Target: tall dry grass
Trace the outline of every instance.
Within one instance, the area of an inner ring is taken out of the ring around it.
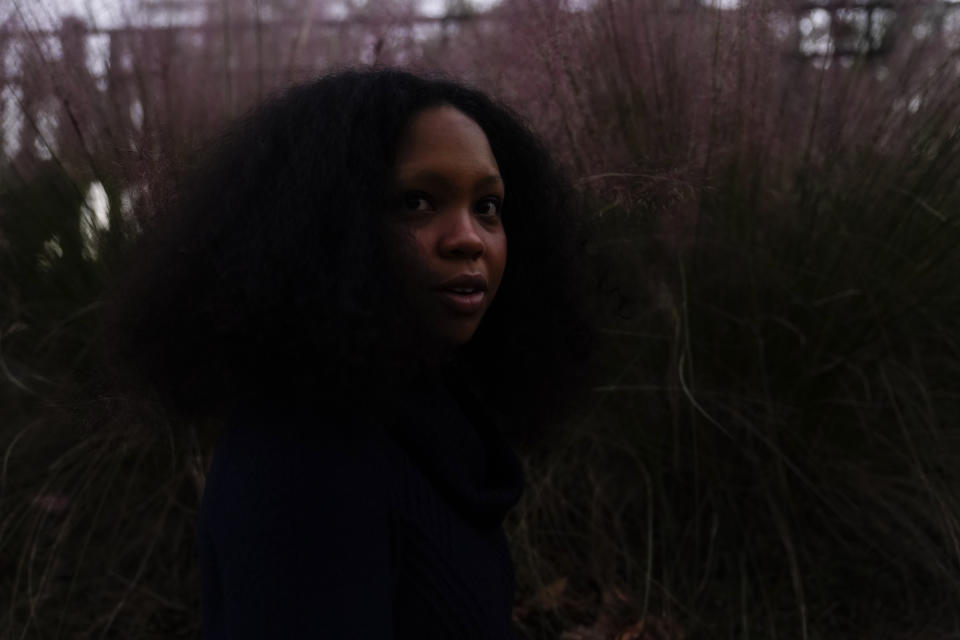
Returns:
[[[905,24],[888,54],[819,62],[790,53],[790,42],[776,35],[784,4],[752,2],[744,11],[713,11],[656,0],[604,0],[590,11],[568,12],[558,3],[526,0],[503,4],[484,19],[414,24],[407,7],[373,2],[349,28],[322,22],[278,26],[232,3],[232,14],[213,13],[210,28],[132,33],[112,57],[105,85],[43,52],[40,32],[27,42],[33,66],[20,103],[40,102],[71,124],[60,141],[26,141],[56,153],[20,153],[3,168],[2,362],[3,460],[0,494],[0,581],[9,597],[0,616],[3,637],[163,637],[196,635],[198,597],[192,526],[211,442],[199,431],[174,430],[157,406],[119,397],[99,374],[94,320],[98,293],[140,217],[154,214],[147,178],[173,177],[210,130],[269,91],[338,63],[381,63],[450,71],[500,96],[530,118],[581,187],[594,233],[591,245],[607,307],[592,399],[540,450],[524,452],[530,486],[507,523],[518,570],[517,626],[530,638],[830,637],[943,638],[960,635],[960,499],[958,226],[958,88],[954,55],[936,38],[917,40]],[[80,201],[99,180],[110,203],[110,229],[97,231],[96,257],[85,251]],[[57,234],[60,255],[45,242]]]
[[[544,4],[525,3],[512,13],[516,34],[485,50],[475,45],[460,63],[468,76],[502,68],[505,90],[543,129],[594,202],[594,255],[610,272],[609,288],[623,304],[605,325],[607,340],[597,375],[596,398],[543,460],[530,460],[534,485],[513,521],[527,594],[545,597],[557,620],[533,633],[555,636],[576,623],[582,636],[644,626],[645,633],[705,637],[953,637],[960,628],[955,603],[960,592],[960,429],[958,326],[960,103],[955,56],[934,38],[918,42],[904,24],[891,54],[813,61],[787,52],[772,26],[784,4],[755,3],[740,12],[673,12],[663,2],[600,2],[596,11],[567,16]],[[614,612],[606,621],[592,619],[606,605]]]

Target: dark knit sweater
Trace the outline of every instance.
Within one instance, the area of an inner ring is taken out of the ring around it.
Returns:
[[[500,639],[515,638],[511,620],[514,591],[514,567],[502,526],[504,515],[519,499],[524,486],[521,463],[495,427],[484,420],[468,419],[445,385],[409,395],[387,423],[366,429],[345,429],[317,411],[249,411],[233,419],[220,439],[209,470],[198,523],[198,547],[203,579],[203,626],[205,638],[213,638]]]

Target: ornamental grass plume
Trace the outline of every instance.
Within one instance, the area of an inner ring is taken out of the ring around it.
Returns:
[[[517,35],[460,61],[466,74],[504,68],[502,82],[579,175],[594,227],[594,256],[605,269],[610,303],[604,357],[596,373],[596,399],[568,429],[568,440],[529,460],[533,485],[513,523],[527,605],[522,620],[532,637],[547,637],[575,624],[590,626],[613,584],[632,596],[633,620],[670,619],[686,635],[712,637],[953,637],[960,626],[955,603],[960,595],[960,395],[960,290],[955,285],[960,269],[960,102],[956,67],[942,39],[917,40],[905,9],[893,49],[877,34],[877,50],[835,58],[790,48],[781,28],[791,17],[779,3],[753,3],[737,11],[682,11],[662,2],[610,3],[567,15],[538,2],[508,6]],[[536,599],[563,578],[567,609],[535,607]],[[823,16],[810,12],[801,16],[812,30]]]

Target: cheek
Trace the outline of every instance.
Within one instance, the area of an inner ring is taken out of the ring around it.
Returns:
[[[427,269],[429,259],[429,241],[421,234],[413,233],[404,239],[399,249],[398,256],[399,266],[404,278],[407,282],[419,280]]]
[[[499,234],[491,248],[492,259],[491,270],[496,272],[498,281],[501,278],[506,266],[507,256],[507,240],[505,234]]]

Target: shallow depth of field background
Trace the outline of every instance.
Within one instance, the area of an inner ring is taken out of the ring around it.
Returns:
[[[122,250],[158,205],[148,185],[177,178],[178,168],[216,128],[270,92],[340,65],[400,65],[416,70],[444,70],[492,93],[520,112],[549,143],[582,192],[593,261],[602,275],[602,339],[588,400],[545,446],[523,453],[529,483],[523,499],[506,523],[518,572],[516,624],[527,638],[670,640],[685,638],[960,638],[960,4],[937,0],[837,2],[752,0],[507,0],[474,5],[468,0],[136,0],[93,3],[1,0],[2,143],[0,192],[0,638],[162,638],[199,636],[199,577],[193,547],[194,521],[212,443],[203,429],[174,429],[158,406],[123,398],[105,382],[98,353],[97,298],[111,274],[123,269]]]

